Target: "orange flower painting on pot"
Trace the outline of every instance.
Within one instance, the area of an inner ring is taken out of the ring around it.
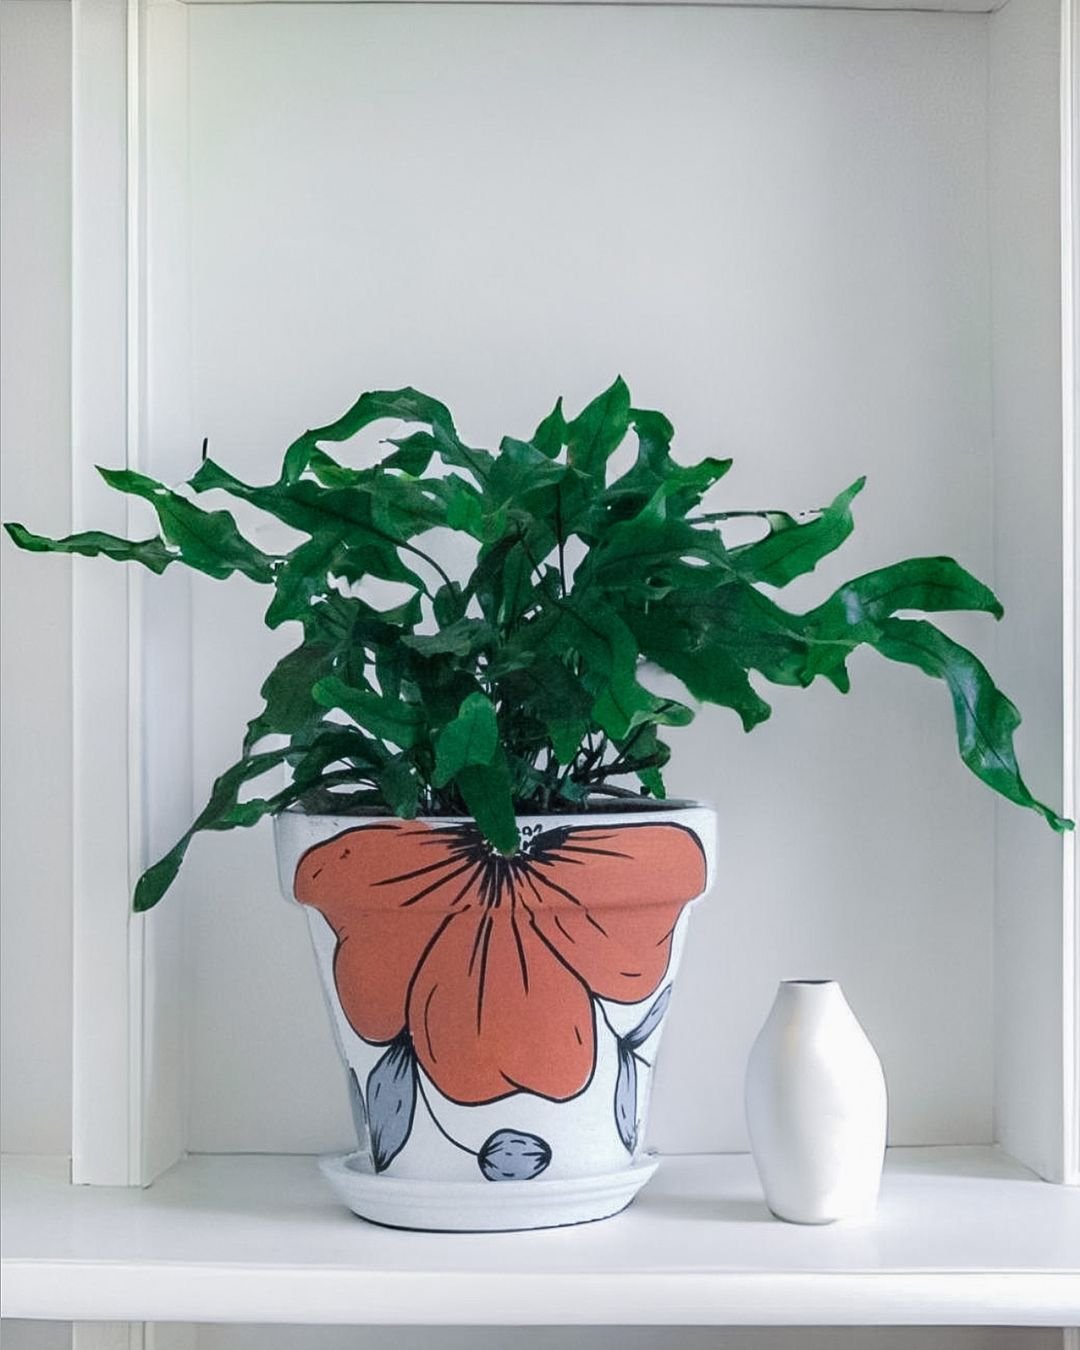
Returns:
[[[706,890],[706,858],[697,836],[683,825],[651,822],[526,828],[521,852],[510,858],[495,852],[472,824],[437,825],[395,820],[359,825],[311,848],[301,857],[295,876],[295,898],[321,912],[335,933],[334,978],[344,1015],[358,1035],[369,1043],[408,1046],[431,1083],[448,1099],[466,1106],[492,1102],[521,1091],[564,1102],[587,1088],[596,1064],[596,999],[634,1005],[656,993],[667,971],[676,924],[685,906]]]

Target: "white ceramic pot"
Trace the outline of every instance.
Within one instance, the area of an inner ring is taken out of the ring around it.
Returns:
[[[652,1069],[693,902],[707,891],[714,871],[714,816],[706,807],[676,805],[619,812],[519,818],[523,850],[511,860],[496,854],[468,820],[337,817],[286,812],[274,821],[283,894],[305,907],[334,1031],[348,1071],[359,1149],[348,1157],[324,1160],[324,1170],[340,1196],[362,1217],[400,1227],[464,1231],[552,1226],[607,1217],[625,1207],[656,1168],[642,1148]]]
[[[885,1080],[878,1057],[835,980],[781,982],[770,1013],[752,1049],[746,1075],[746,1112],[753,1153],[768,1205],[778,1217],[793,1222],[817,1224],[869,1214],[877,1202],[886,1138],[887,1104]]]

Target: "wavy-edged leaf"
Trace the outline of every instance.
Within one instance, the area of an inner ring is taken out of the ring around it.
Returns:
[[[447,496],[449,491],[464,489],[464,482],[455,476],[444,491],[445,480],[426,481],[412,478],[406,475],[387,473],[379,466],[367,480],[354,486],[355,490],[368,496],[371,504],[371,520],[392,538],[406,540],[427,530],[441,527],[447,524]]]
[[[243,746],[245,754],[263,737],[274,734],[293,736],[309,731],[325,717],[326,709],[313,698],[312,689],[316,682],[328,674],[331,667],[333,649],[320,643],[306,642],[282,658],[262,685],[261,692],[265,705],[263,712],[249,723]]]
[[[493,1133],[483,1144],[477,1155],[478,1166],[486,1179],[493,1182],[531,1180],[538,1176],[549,1166],[552,1156],[551,1148],[545,1140],[532,1133],[502,1129]]]
[[[465,617],[468,601],[463,595],[461,582],[451,581],[438,589],[433,597],[433,610],[436,621],[442,628],[449,627]]]
[[[4,528],[17,546],[28,551],[107,557],[119,562],[134,561],[140,563],[156,574],[161,574],[170,563],[180,560],[180,553],[169,549],[163,540],[157,536],[141,541],[132,541],[99,531],[87,531],[57,539],[34,534],[17,522],[5,523]]]
[[[373,1165],[376,1173],[384,1171],[402,1149],[410,1135],[415,1111],[417,1091],[417,1069],[415,1057],[407,1032],[402,1032],[388,1047],[368,1076],[366,1096]]]
[[[313,699],[324,707],[341,709],[361,727],[380,739],[389,741],[403,750],[411,748],[423,732],[425,720],[421,709],[348,684],[335,676],[330,676],[318,681],[313,688]]]
[[[836,642],[810,634],[802,617],[789,613],[754,587],[741,580],[716,586],[711,590],[673,592],[655,607],[654,620],[669,623],[678,630],[681,649],[698,654],[704,662],[715,657],[721,663],[733,662],[744,671],[757,670],[773,683],[805,687],[822,671],[815,663],[834,664],[852,651],[853,639],[846,631]],[[738,704],[745,725],[747,718],[761,720],[748,699],[745,706]]]
[[[643,769],[664,767],[670,759],[670,747],[660,739],[657,720],[640,724],[626,738],[615,741],[619,754],[617,762],[626,773],[640,773]]]
[[[395,451],[382,461],[383,467],[399,469],[413,476],[419,476],[425,472],[436,449],[436,443],[430,432],[416,432],[402,438],[389,438],[387,443],[395,446]]]
[[[614,1116],[618,1134],[628,1153],[633,1154],[636,1148],[638,1128],[637,1113],[637,1065],[633,1052],[625,1042],[621,1040],[617,1042],[618,1068],[614,1097]]]
[[[540,653],[536,659],[525,665],[510,669],[493,676],[489,667],[489,678],[496,678],[500,695],[516,706],[526,707],[546,723],[586,718],[594,701],[593,697],[562,659]]]
[[[481,831],[496,849],[508,856],[517,852],[520,840],[515,814],[509,767],[505,754],[500,745],[490,764],[474,765],[459,770],[454,779],[460,790],[468,809]]]
[[[752,688],[746,671],[723,645],[716,643],[709,644],[701,631],[680,623],[675,615],[666,615],[662,605],[653,610],[634,614],[631,621],[645,656],[681,681],[695,698],[735,710],[747,732],[771,715],[770,705]]]
[[[494,458],[488,450],[467,445],[455,434],[449,434],[441,426],[435,426],[433,433],[436,451],[443,463],[448,466],[466,469],[481,487],[486,483],[492,470]]]
[[[288,554],[275,579],[275,593],[264,615],[264,621],[269,628],[275,629],[285,622],[296,621],[307,627],[312,609],[316,602],[328,596],[330,592],[330,576],[343,551],[340,541],[329,535],[309,539]]]
[[[403,819],[412,819],[417,815],[420,786],[415,767],[402,753],[388,759],[383,767],[376,772],[375,779],[386,805],[393,814]]]
[[[383,462],[384,467],[398,467],[408,469],[419,462],[422,456],[437,457],[447,466],[467,469],[481,489],[488,479],[495,459],[488,450],[469,446],[463,443],[455,432],[436,425],[431,432],[418,432],[400,440],[392,439],[387,443],[397,446],[397,451]],[[463,528],[460,524],[453,528]]]
[[[569,463],[587,477],[602,480],[607,461],[626,435],[629,426],[630,404],[629,390],[621,377],[617,377],[609,389],[588,404],[579,415],[566,425],[565,434]]]
[[[325,588],[327,571],[332,570],[355,581],[370,575],[384,580],[405,582],[424,590],[424,582],[401,560],[399,549],[430,562],[429,558],[409,542],[409,536],[429,528],[431,521],[421,512],[410,518],[403,510],[395,519],[396,530],[376,521],[373,491],[369,486],[325,487],[314,481],[282,482],[262,486],[246,484],[208,458],[189,482],[197,492],[222,489],[311,537],[309,544],[301,545],[289,555],[285,573],[298,574],[299,586],[317,592]],[[386,474],[386,484],[401,483]],[[388,496],[399,489],[386,487]]]
[[[862,575],[844,584],[825,602],[806,616],[807,621],[818,634],[834,634],[845,627],[854,628],[863,623],[876,623],[906,610],[926,612],[963,611],[987,612],[1000,620],[1004,609],[991,590],[949,556],[912,558]]]
[[[121,492],[139,497],[149,502],[156,512],[165,539],[176,548],[187,565],[219,580],[239,572],[257,582],[266,584],[273,580],[273,559],[244,538],[230,513],[223,510],[207,512],[157,481],[131,470],[113,470],[99,468],[98,472],[108,485]]]
[[[637,455],[634,462],[627,471],[609,485],[603,495],[604,502],[614,509],[619,520],[639,512],[669,477],[675,464],[669,452],[675,429],[664,415],[656,411],[632,409],[629,416],[638,441]]]
[[[423,612],[420,595],[415,593],[402,603],[383,610],[378,609],[359,597],[331,592],[312,607],[308,615],[309,640],[339,642],[347,651],[359,647],[376,648],[381,644],[396,645],[422,620]]]
[[[565,443],[567,426],[560,396],[551,413],[541,421],[531,438],[531,442],[543,455],[552,458],[560,453]]]
[[[672,458],[670,449],[675,429],[664,415],[653,410],[631,409],[630,420],[638,439],[638,451],[635,461],[625,473],[609,485],[603,495],[603,500],[620,520],[637,514],[658,494],[670,500],[672,513],[681,517],[698,504],[707,491],[730,470],[733,460],[705,457],[692,465],[683,465]]]
[[[431,634],[411,634],[400,638],[403,645],[424,657],[447,655],[462,657],[470,655],[496,640],[498,635],[492,626],[485,621],[467,618],[463,618],[448,624]]]
[[[637,681],[639,651],[634,633],[612,607],[599,601],[588,603],[578,599],[576,590],[571,597],[550,610],[535,632],[536,647],[570,659],[578,665],[578,678],[594,697],[592,717],[609,736],[622,737],[634,725],[636,716],[652,709],[655,697]]]
[[[495,707],[485,694],[477,692],[469,695],[461,704],[456,717],[443,728],[435,742],[436,759],[431,781],[437,787],[444,786],[465,768],[492,764],[498,746],[499,734]]]
[[[640,1022],[621,1039],[632,1050],[639,1049],[657,1029],[665,1016],[670,1002],[672,987],[669,983],[658,995]]]
[[[561,718],[555,717],[546,723],[551,740],[552,748],[557,762],[564,765],[571,765],[582,747],[590,728],[589,717]]]
[[[356,727],[333,722],[325,722],[298,743],[295,739],[286,750],[287,761],[293,770],[295,781],[299,784],[311,785],[320,779],[332,766],[341,765],[351,768],[355,781],[373,782],[375,773],[383,769],[391,756],[385,746]]]
[[[886,658],[913,665],[947,684],[952,698],[961,759],[977,777],[1009,801],[1037,812],[1058,832],[1071,829],[1073,825],[1031,795],[1020,774],[1012,738],[1021,721],[1019,711],[994,683],[978,659],[926,620],[884,619],[872,644]]]
[[[487,489],[492,505],[502,505],[510,501],[520,505],[528,503],[537,493],[562,481],[568,473],[568,465],[550,457],[530,443],[505,436],[500,445],[500,451],[488,479]]]
[[[452,417],[444,404],[410,387],[398,390],[364,392],[338,420],[322,427],[308,430],[291,444],[285,455],[282,474],[283,481],[297,482],[310,465],[312,452],[317,448],[320,441],[341,442],[349,440],[370,424],[381,419],[393,419],[441,427],[448,434],[455,435]]]
[[[604,588],[619,603],[659,600],[672,591],[712,590],[731,578],[732,572],[724,542],[717,531],[699,528],[667,512],[668,500],[660,489],[635,516],[609,528],[579,570],[575,586],[587,584]]]
[[[539,597],[538,589],[534,581],[534,556],[522,541],[518,534],[509,534],[481,555],[470,583],[483,615],[489,622],[504,629],[512,629],[522,615],[534,607]]]
[[[812,571],[823,558],[841,546],[855,528],[850,505],[865,485],[865,477],[861,477],[839,495],[813,519],[801,522],[784,513],[767,516],[770,529],[767,537],[731,551],[731,562],[741,574],[755,581],[781,587],[797,577]]]
[[[133,904],[136,912],[143,912],[153,907],[176,878],[190,842],[197,832],[205,830],[221,830],[252,825],[265,815],[281,809],[283,798],[255,799],[241,803],[238,794],[245,784],[283,763],[288,755],[288,747],[244,758],[226,771],[215,781],[209,800],[192,825],[169,851],[143,874],[136,886]]]
[[[857,577],[841,586],[827,601],[800,619],[802,633],[812,644],[806,667],[811,675],[822,674],[844,692],[848,690],[849,678],[845,663],[847,654],[862,642],[873,642],[881,621],[903,611],[941,612],[950,611],[988,612],[999,620],[1004,611],[992,591],[949,557],[926,557],[905,560]]]
[[[321,449],[312,452],[309,468],[311,475],[324,487],[336,487],[355,486],[369,481],[372,469],[357,469],[342,465]]]

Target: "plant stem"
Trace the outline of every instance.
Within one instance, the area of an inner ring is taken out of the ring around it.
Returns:
[[[562,512],[561,489],[561,483],[556,483],[555,523],[558,546],[558,563],[560,579],[561,594],[564,598],[567,591],[565,569],[565,538]]]

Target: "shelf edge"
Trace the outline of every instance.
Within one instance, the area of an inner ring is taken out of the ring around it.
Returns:
[[[1070,1272],[794,1273],[790,1272],[636,1273],[632,1279],[616,1274],[504,1276],[494,1283],[488,1273],[370,1273],[348,1268],[291,1269],[279,1266],[37,1261],[14,1259],[0,1262],[3,1286],[0,1316],[25,1319],[383,1325],[840,1325],[1001,1325],[1055,1327],[1080,1323],[1080,1276]]]

